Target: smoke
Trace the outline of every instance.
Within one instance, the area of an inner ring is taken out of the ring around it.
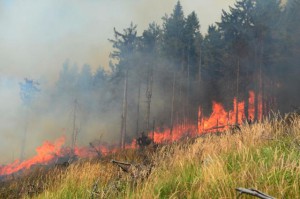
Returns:
[[[177,0],[162,1],[158,0],[149,1],[143,0],[139,1],[129,0],[125,1],[119,0],[114,1],[108,0],[69,1],[65,0],[26,1],[18,0],[0,0],[0,102],[1,106],[0,127],[0,163],[6,163],[20,157],[21,141],[25,126],[28,125],[26,152],[27,157],[34,154],[34,149],[42,143],[45,139],[54,140],[62,135],[70,137],[72,130],[74,99],[78,99],[77,124],[79,130],[78,145],[86,145],[90,141],[99,137],[103,134],[103,139],[109,142],[113,142],[115,137],[112,133],[119,129],[121,104],[119,101],[109,103],[109,107],[105,107],[105,101],[115,94],[109,91],[102,96],[97,95],[97,92],[85,93],[82,87],[78,93],[69,93],[66,97],[63,91],[54,90],[63,64],[67,58],[71,60],[69,66],[77,65],[79,74],[83,65],[87,63],[91,66],[91,72],[95,73],[99,65],[107,69],[109,61],[109,54],[112,50],[111,44],[106,40],[113,37],[113,26],[122,31],[132,21],[138,25],[139,35],[153,20],[161,24],[161,18],[166,12],[170,14]],[[221,9],[228,9],[228,5],[232,5],[234,0],[227,1],[217,0],[181,0],[186,15],[195,10],[200,20],[201,32],[206,32],[208,25],[220,19]],[[27,112],[22,105],[19,93],[19,84],[25,77],[37,80],[40,84],[41,93],[37,96],[35,105]],[[163,108],[162,98],[155,96],[156,100],[153,106],[157,109]],[[104,114],[98,115],[96,111],[100,111]],[[131,110],[132,114],[136,110]]]
[[[132,0],[126,1],[93,0],[83,1],[77,0],[72,2],[65,0],[61,1],[55,0],[40,1],[2,0],[0,6],[3,10],[0,15],[0,36],[1,44],[0,48],[1,72],[12,74],[21,77],[30,77],[39,78],[41,74],[57,78],[57,74],[62,63],[68,58],[81,65],[88,63],[95,69],[100,65],[108,67],[108,56],[111,50],[111,47],[107,39],[112,37],[114,27],[121,29],[128,26],[131,21],[138,25],[139,30],[143,30],[147,27],[149,22],[155,21],[160,22],[161,17],[166,13],[171,13],[176,0],[164,1],[136,1]],[[219,0],[209,1],[186,0],[181,2],[187,14],[194,10],[197,12],[201,21],[202,31],[206,31],[208,25],[218,20],[222,9],[226,9],[234,0],[224,2]]]

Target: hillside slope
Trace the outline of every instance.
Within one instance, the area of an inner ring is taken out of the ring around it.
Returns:
[[[101,160],[80,161],[65,168],[58,168],[47,170],[37,167],[35,172],[31,172],[20,178],[9,181],[0,188],[0,198],[83,198],[235,198],[238,194],[234,189],[239,187],[254,188],[277,198],[300,198],[300,120],[299,116],[282,119],[277,119],[251,125],[243,125],[240,131],[228,131],[218,135],[208,135],[194,139],[189,139],[167,145],[159,146],[156,150],[152,149],[138,150],[129,150],[110,155]],[[111,163],[109,159],[115,159],[127,162],[140,163],[144,165],[154,164],[152,171],[148,178],[134,178]]]

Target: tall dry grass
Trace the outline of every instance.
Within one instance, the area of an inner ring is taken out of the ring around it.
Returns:
[[[240,131],[233,134],[229,131],[219,136],[212,136],[197,139],[196,143],[186,147],[176,146],[172,148],[173,154],[167,150],[162,150],[158,157],[159,165],[147,183],[141,184],[134,190],[132,195],[127,195],[133,198],[233,198],[238,197],[235,188],[239,187],[254,188],[272,195],[277,198],[300,198],[300,120],[296,119],[288,125],[282,121],[268,121],[250,126],[246,125],[242,126]]]
[[[212,134],[198,138],[162,146],[155,152],[126,151],[106,158],[120,159],[129,162],[143,162],[146,156],[155,166],[148,179],[133,181],[130,175],[123,173],[107,160],[79,162],[66,169],[55,169],[44,174],[39,174],[32,183],[42,183],[42,191],[32,197],[37,198],[133,198],[235,198],[238,194],[234,189],[239,187],[254,188],[278,198],[300,198],[300,118],[292,117],[288,119],[277,118],[252,125],[243,125],[240,131],[227,131],[218,136]],[[11,183],[11,187],[23,184],[19,181]],[[30,198],[29,194],[22,197]],[[94,190],[95,194],[90,193]]]

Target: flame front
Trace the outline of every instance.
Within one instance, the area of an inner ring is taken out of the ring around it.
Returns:
[[[155,143],[172,142],[180,139],[185,136],[193,136],[200,135],[204,133],[223,131],[235,125],[240,124],[247,120],[252,121],[255,117],[255,93],[252,91],[249,92],[248,107],[248,117],[246,117],[245,112],[245,102],[237,102],[236,98],[233,99],[233,110],[226,111],[224,107],[221,103],[213,102],[212,111],[209,117],[205,117],[200,106],[198,109],[198,121],[197,125],[190,124],[182,125],[175,125],[172,131],[168,128],[161,130],[156,130],[152,136]],[[257,118],[259,121],[262,120],[262,100],[261,95],[258,95],[258,109]],[[149,137],[151,137],[151,133],[149,133]]]
[[[250,121],[256,118],[261,121],[262,117],[262,108],[263,108],[261,95],[257,95],[257,116],[255,116],[255,93],[252,91],[249,92],[248,107],[248,115],[246,118],[245,111],[246,109],[245,102],[237,102],[236,98],[233,99],[233,110],[226,111],[223,105],[213,101],[212,112],[209,117],[205,117],[200,106],[198,109],[198,120],[197,124],[188,123],[182,124],[177,124],[173,126],[172,131],[169,127],[161,128],[163,127],[158,128],[153,132],[149,132],[148,136],[156,143],[161,143],[177,141],[178,140],[185,136],[189,136],[193,137],[205,133],[223,131],[235,125],[243,123],[246,120]],[[30,168],[34,165],[42,164],[43,165],[53,162],[59,157],[72,154],[81,157],[92,157],[96,155],[95,151],[104,155],[118,151],[118,146],[101,145],[93,146],[93,150],[89,147],[75,147],[73,151],[63,147],[65,140],[64,136],[51,143],[50,141],[45,141],[42,146],[36,148],[37,155],[29,159],[22,162],[17,160],[10,164],[4,166],[0,166],[0,176],[7,175],[26,169]],[[125,149],[133,149],[137,147],[136,138],[130,143],[126,144]]]
[[[4,166],[0,166],[0,176],[3,175],[8,175],[19,171],[24,169],[28,169],[34,165],[41,164],[47,164],[52,161],[56,157],[60,156],[62,152],[61,150],[63,145],[65,142],[65,138],[64,136],[54,141],[56,142],[52,143],[49,141],[45,141],[42,146],[36,148],[37,155],[29,159],[22,162],[18,160],[17,160],[10,164]]]

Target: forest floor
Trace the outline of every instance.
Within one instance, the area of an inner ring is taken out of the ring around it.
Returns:
[[[0,183],[0,198],[45,198],[49,199],[54,198],[78,199],[93,198],[216,198],[236,198],[239,194],[235,189],[240,187],[247,188],[253,188],[277,198],[300,198],[300,116],[291,114],[283,118],[276,118],[259,123],[242,125],[240,130],[227,131],[218,135],[212,134],[192,139],[186,138],[175,143],[135,150],[126,150],[101,158],[89,160],[80,160],[66,167],[62,166],[52,168],[36,167],[18,177]],[[117,165],[112,163],[111,159],[132,163],[134,166],[122,165],[129,169],[128,173],[121,170]],[[244,195],[239,198],[250,198]]]

